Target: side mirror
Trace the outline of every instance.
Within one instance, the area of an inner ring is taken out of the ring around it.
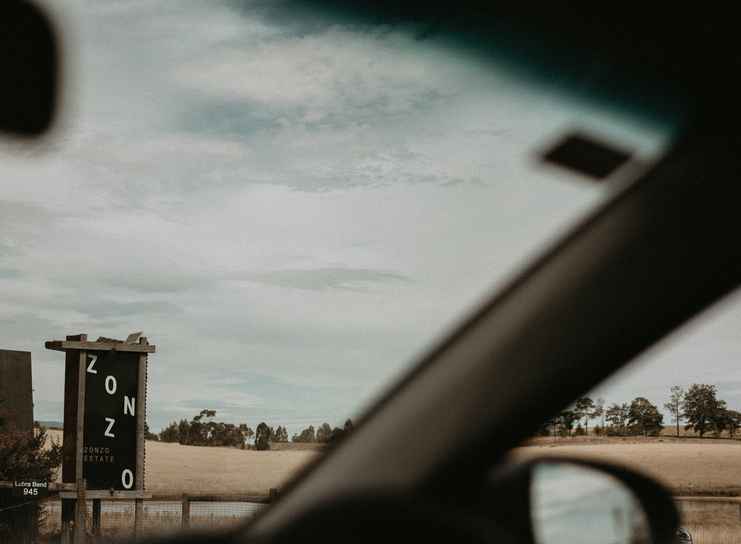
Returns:
[[[56,108],[58,79],[58,48],[54,31],[46,15],[29,2],[21,0],[7,0],[0,3],[0,72],[2,79],[0,86],[0,131],[18,136],[29,137],[41,135],[51,126]]]
[[[605,463],[561,458],[543,457],[521,463],[513,463],[493,474],[487,486],[487,494],[500,514],[495,514],[501,524],[507,525],[525,541],[535,544],[659,544],[676,542],[679,518],[678,513],[670,494],[657,482],[636,472]],[[511,506],[502,508],[503,493],[509,496]],[[528,511],[527,518],[514,513]]]

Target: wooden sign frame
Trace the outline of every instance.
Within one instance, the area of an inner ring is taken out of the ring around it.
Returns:
[[[46,349],[65,352],[65,380],[64,427],[62,478],[64,483],[73,483],[75,489],[62,492],[62,525],[73,522],[76,527],[85,527],[86,509],[85,500],[116,499],[135,500],[135,532],[140,533],[143,516],[143,499],[147,497],[144,490],[145,478],[145,448],[146,400],[148,354],[156,352],[156,346],[149,344],[146,337],[137,337],[138,344],[107,339],[90,342],[85,334],[67,336],[65,340],[53,340],[45,342]],[[134,489],[125,491],[117,490],[88,490],[83,475],[83,459],[85,420],[86,373],[88,364],[88,354],[109,351],[139,353],[136,401],[139,405],[135,411],[136,423],[136,465]],[[83,531],[75,531],[75,541],[81,542],[85,535]]]

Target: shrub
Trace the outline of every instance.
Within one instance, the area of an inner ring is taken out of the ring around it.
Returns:
[[[62,461],[62,446],[54,443],[45,448],[48,437],[45,428],[40,428],[36,433],[20,432],[0,426],[0,480],[34,479],[51,481]],[[29,502],[27,498],[10,496],[10,493],[0,494],[0,510],[7,509],[0,516],[0,541],[7,542],[22,541],[37,534],[41,511],[39,502]]]

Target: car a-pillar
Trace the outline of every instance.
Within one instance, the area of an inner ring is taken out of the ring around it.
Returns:
[[[134,333],[124,341],[101,337],[90,342],[85,334],[67,336],[65,340],[52,340],[45,343],[45,348],[65,352],[64,428],[62,474],[63,490],[59,493],[62,500],[62,527],[85,527],[86,515],[85,500],[93,500],[95,513],[100,514],[100,499],[113,500],[118,499],[135,500],[135,528],[140,531],[143,513],[145,456],[145,422],[148,355],[156,350],[141,333]],[[75,542],[81,542],[85,535],[83,531],[74,531]],[[93,519],[93,528],[100,528],[99,519]]]

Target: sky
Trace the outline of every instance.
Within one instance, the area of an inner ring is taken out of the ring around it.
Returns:
[[[299,11],[283,2],[98,0],[65,0],[51,5],[62,34],[65,54],[63,112],[54,134],[41,143],[29,146],[6,140],[0,148],[0,348],[32,351],[36,420],[62,420],[63,355],[43,349],[44,341],[78,333],[119,338],[141,329],[158,348],[149,363],[148,419],[153,430],[208,408],[225,421],[285,425],[291,434],[310,424],[339,424],[356,415],[456,323],[595,206],[630,182],[624,174],[600,186],[542,164],[536,155],[569,130],[579,129],[635,151],[636,162],[653,161],[671,140],[666,131],[525,83],[488,59],[479,58],[417,28],[349,22]],[[740,351],[734,336],[741,314],[733,309],[718,337],[701,333],[703,347],[672,355],[675,368],[650,374],[656,396],[675,382],[724,379],[722,390],[741,399],[740,379],[731,362]],[[628,376],[612,385],[607,398],[638,390]],[[697,374],[697,361],[714,354],[721,370]]]

